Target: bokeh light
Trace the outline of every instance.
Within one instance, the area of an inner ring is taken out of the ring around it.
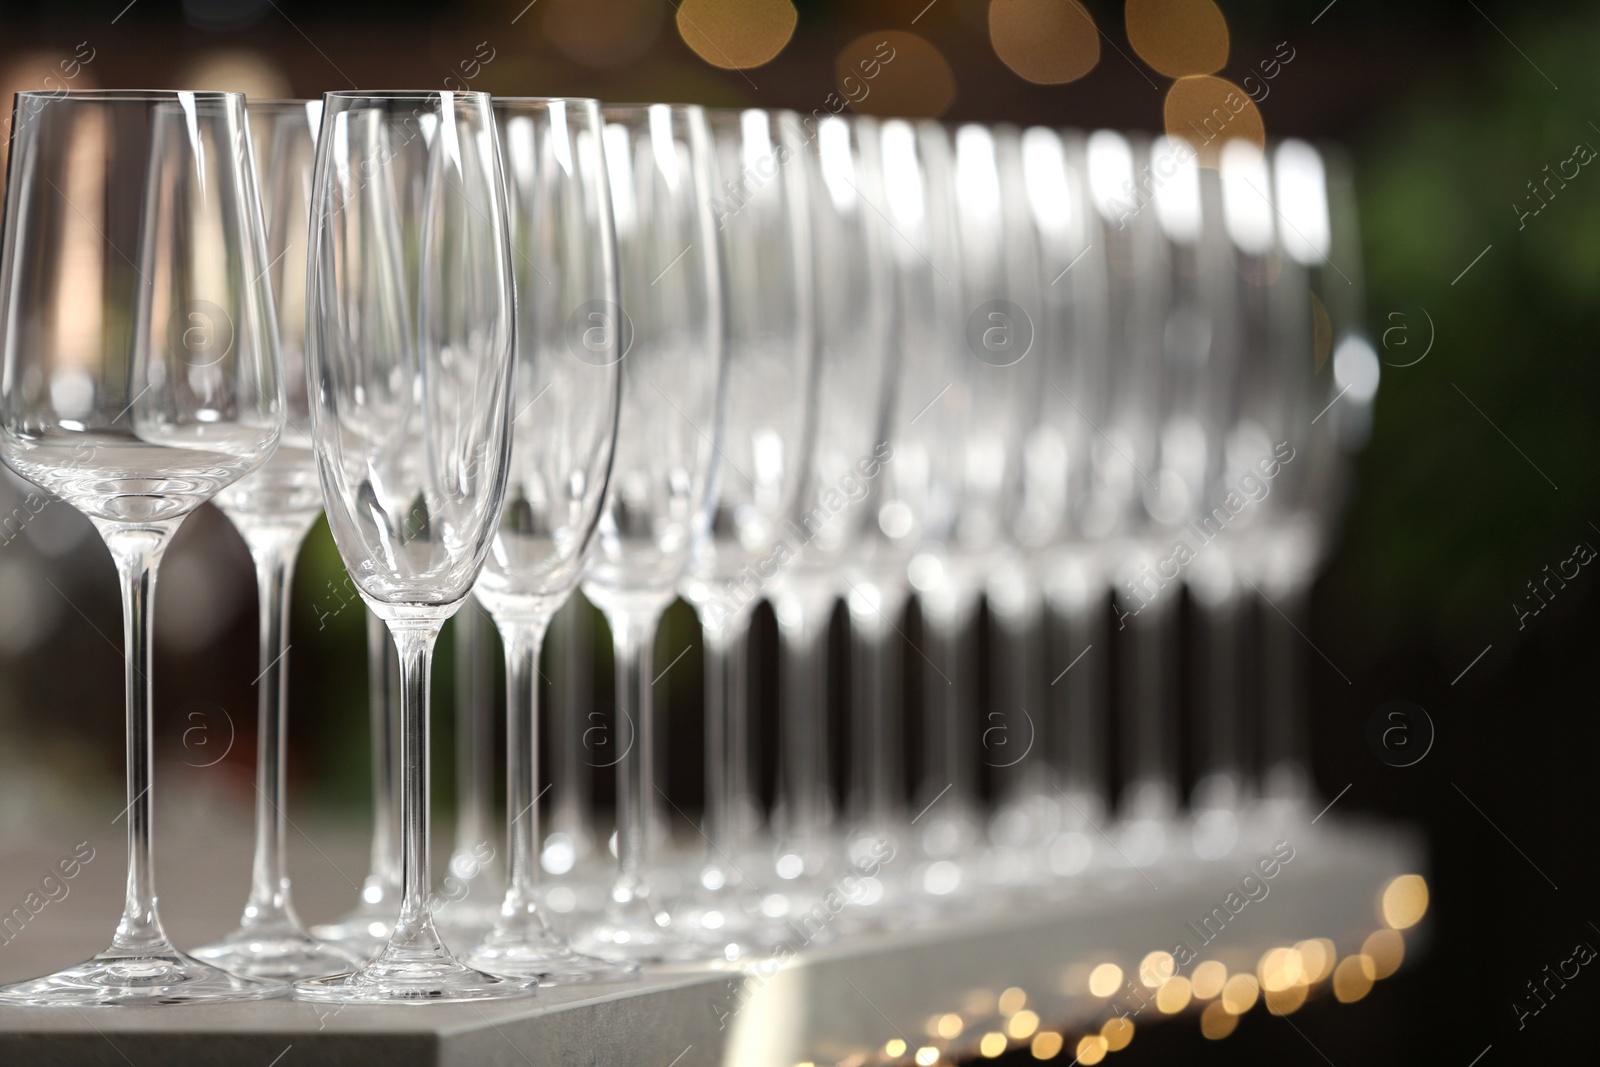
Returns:
[[[937,47],[916,34],[898,30],[883,30],[862,35],[842,47],[835,61],[837,94],[857,113],[888,117],[939,117],[948,109],[956,94],[955,76],[949,63]]]
[[[1207,75],[1182,77],[1169,88],[1164,105],[1164,124],[1169,137],[1185,140],[1197,150],[1197,163],[1204,167],[1217,168],[1222,147],[1228,140],[1241,139],[1262,148],[1265,144],[1265,128],[1259,109],[1246,92],[1228,79]]]
[[[1090,72],[1100,60],[1100,36],[1091,14],[1076,0],[990,0],[988,20],[991,43],[998,57],[1016,74],[1030,82],[1051,85],[1075,81]]]
[[[1279,992],[1305,982],[1304,965],[1299,952],[1291,948],[1277,947],[1264,953],[1258,965],[1258,974],[1261,987],[1266,992]]]
[[[1207,1000],[1217,997],[1222,991],[1228,976],[1226,965],[1217,960],[1209,960],[1199,964],[1194,970],[1191,979],[1194,996],[1198,999]]]
[[[1373,967],[1372,977],[1376,979],[1387,978],[1398,970],[1404,959],[1405,950],[1403,936],[1394,930],[1379,930],[1370,935],[1362,946],[1362,953],[1372,961]]]
[[[1176,973],[1176,962],[1172,954],[1163,950],[1158,950],[1145,955],[1138,969],[1139,978],[1142,984],[1149,988],[1155,988],[1160,986]]]
[[[984,1034],[979,1043],[979,1050],[981,1055],[987,1058],[996,1058],[1005,1052],[1007,1047],[1007,1040],[1004,1034],[996,1031],[991,1031]]]
[[[1282,1016],[1291,1014],[1305,1004],[1308,994],[1308,987],[1303,984],[1297,984],[1283,990],[1267,991],[1263,994],[1263,1001],[1269,1013]]]
[[[1016,1040],[1024,1040],[1032,1036],[1038,1028],[1039,1022],[1039,1016],[1031,1010],[1021,1010],[1014,1014],[1007,1022],[1006,1030],[1009,1037]]]
[[[1230,977],[1224,986],[1220,1002],[1229,1013],[1237,1015],[1246,1013],[1255,1005],[1259,994],[1259,986],[1253,975],[1241,973]]]
[[[677,9],[676,19],[678,30],[686,44],[703,60],[719,68],[743,70],[761,66],[775,58],[790,41],[798,20],[798,13],[791,0],[685,0]]]
[[[1121,968],[1115,964],[1109,962],[1098,965],[1091,971],[1088,981],[1088,987],[1091,994],[1097,997],[1110,997],[1120,988],[1123,979]]]
[[[1426,912],[1429,902],[1429,892],[1426,882],[1420,875],[1406,874],[1395,878],[1382,890],[1381,909],[1383,921],[1392,928],[1398,930],[1406,929],[1418,923]]]
[[[1119,1016],[1107,1020],[1101,1030],[1101,1035],[1107,1043],[1107,1049],[1112,1052],[1119,1051],[1127,1047],[1133,1039],[1135,1032],[1135,1024],[1129,1019]]]
[[[946,1013],[937,1017],[932,1028],[935,1035],[946,1040],[951,1040],[959,1036],[965,1026],[960,1015],[955,1013]]]
[[[1106,1040],[1098,1035],[1087,1035],[1079,1040],[1076,1050],[1076,1056],[1078,1064],[1089,1065],[1097,1064],[1106,1057],[1108,1049]]]
[[[1332,985],[1335,997],[1342,1003],[1353,1003],[1365,997],[1373,987],[1375,969],[1369,957],[1358,955],[1348,956],[1339,963],[1334,972]]]
[[[1126,0],[1125,21],[1129,42],[1139,57],[1160,73],[1174,78],[1214,73],[1226,65],[1229,52],[1229,33],[1225,17],[1213,0]]]
[[[1320,982],[1332,973],[1337,959],[1336,947],[1329,938],[1318,938],[1300,941],[1293,947],[1300,956],[1304,979],[1308,983]]]
[[[182,87],[196,90],[241,92],[251,99],[273,99],[290,97],[292,91],[290,82],[283,72],[267,58],[253,51],[242,49],[226,49],[203,54],[179,77],[178,82]]]
[[[1025,991],[1018,987],[1010,987],[1002,992],[998,1000],[998,1012],[1003,1016],[1011,1016],[1024,1008],[1027,1001],[1027,996]]]
[[[1229,1011],[1223,1003],[1219,1001],[1207,1005],[1201,1014],[1200,1021],[1201,1033],[1208,1039],[1219,1040],[1232,1034],[1238,1025],[1238,1015]]]
[[[656,0],[541,0],[543,37],[559,52],[576,63],[593,68],[616,67],[636,61],[648,51],[659,38],[667,7]]]
[[[1053,1058],[1059,1054],[1064,1046],[1064,1039],[1061,1034],[1050,1031],[1044,1031],[1035,1036],[1030,1047],[1030,1051],[1035,1059],[1044,1060]]]
[[[1174,1014],[1186,1008],[1191,1000],[1192,991],[1190,980],[1182,976],[1174,976],[1165,981],[1157,991],[1156,1002],[1158,1010],[1164,1014]]]

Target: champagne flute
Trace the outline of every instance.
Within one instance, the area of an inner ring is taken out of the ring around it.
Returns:
[[[751,760],[747,638],[753,614],[771,580],[793,560],[795,534],[786,524],[797,498],[816,401],[813,283],[802,128],[795,113],[748,109],[709,112],[715,170],[717,230],[727,290],[727,367],[723,386],[726,406],[720,443],[722,470],[711,535],[701,541],[680,589],[701,620],[706,660],[706,853],[696,883],[673,914],[674,923],[732,960],[777,945],[788,931],[760,913],[763,886],[745,873],[760,815],[748,781]]]
[[[505,648],[507,688],[507,815],[509,883],[492,928],[468,958],[475,965],[496,973],[534,976],[546,983],[625,977],[637,968],[577,954],[564,936],[552,930],[539,903],[538,662],[549,623],[578,583],[605,496],[616,439],[626,335],[618,319],[616,254],[598,103],[594,100],[497,98],[495,112],[505,150],[511,238],[518,295],[517,377],[512,428],[511,490],[496,537],[475,593],[499,626]]]
[[[283,982],[232,974],[174,949],[157,913],[151,836],[153,596],[159,562],[184,516],[268,459],[284,426],[284,402],[261,210],[244,98],[238,93],[99,91],[16,94],[0,272],[0,338],[5,360],[0,382],[0,454],[16,472],[68,501],[92,520],[116,562],[123,590],[126,700],[128,873],[123,914],[110,948],[90,960],[52,975],[0,988],[0,1002],[49,1005],[182,1003],[256,998],[284,992]]]
[[[331,532],[354,583],[396,639],[401,667],[402,894],[393,932],[378,956],[350,973],[299,981],[294,991],[301,999],[361,1003],[419,1003],[478,1000],[528,994],[535,982],[481,973],[452,958],[433,922],[429,854],[429,689],[432,655],[442,624],[463,605],[484,563],[504,506],[509,466],[515,301],[499,143],[487,93],[403,92],[327,93],[314,170],[306,359],[312,394],[312,434]]]
[[[297,978],[346,970],[355,959],[307,934],[294,909],[287,866],[285,796],[285,756],[288,702],[289,598],[295,559],[307,532],[323,509],[309,434],[309,415],[304,366],[305,275],[311,168],[321,101],[266,101],[248,103],[264,191],[269,277],[274,294],[286,399],[285,428],[276,451],[259,470],[219,492],[214,501],[246,540],[256,567],[261,615],[256,835],[250,890],[238,928],[220,940],[193,951],[194,955],[235,973],[264,977]]]
[[[725,351],[719,251],[711,203],[711,144],[705,114],[696,106],[655,104],[605,107],[603,137],[617,238],[622,320],[633,341],[622,361],[623,397],[611,484],[583,589],[610,622],[615,650],[618,716],[617,877],[602,915],[579,934],[577,945],[591,955],[639,962],[695,954],[651,889],[649,868],[657,790],[651,765],[657,738],[651,698],[652,648],[660,615],[672,601],[698,540],[708,535],[717,479]]]

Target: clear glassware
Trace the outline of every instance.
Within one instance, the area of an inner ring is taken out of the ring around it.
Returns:
[[[444,92],[344,92],[326,94],[313,181],[307,356],[312,393],[312,432],[331,532],[358,590],[394,635],[401,665],[402,894],[393,932],[378,956],[350,973],[296,982],[300,999],[364,1003],[427,1003],[498,998],[529,993],[535,981],[480,973],[453,958],[434,927],[429,853],[429,682],[433,649],[441,627],[469,595],[489,551],[504,504],[510,462],[515,299],[499,143],[488,94]]]
[[[577,936],[576,945],[590,955],[641,962],[704,953],[674,929],[650,882],[657,789],[651,767],[657,741],[651,697],[652,648],[659,618],[674,597],[698,541],[708,535],[720,468],[718,452],[723,416],[722,384],[726,359],[719,251],[713,212],[711,143],[705,115],[699,107],[656,104],[603,107],[605,154],[616,230],[624,343],[622,405],[611,484],[582,589],[609,620],[615,649],[617,723],[617,877],[602,915]]]
[[[235,975],[175,950],[157,913],[152,852],[152,611],[158,563],[184,517],[225,487],[255,470],[272,454],[284,424],[284,403],[262,215],[244,98],[233,92],[18,93],[15,100],[0,274],[0,339],[5,359],[0,384],[0,454],[11,468],[90,517],[116,561],[123,588],[127,733],[128,873],[123,914],[110,948],[93,959],[52,975],[0,988],[0,1002],[42,1005],[165,1004],[260,998],[284,992],[283,982]]]
[[[1039,243],[1025,183],[1020,133],[1014,127],[966,124],[954,131],[951,185],[963,318],[961,361],[949,386],[960,406],[961,426],[950,447],[934,454],[933,474],[953,498],[954,513],[947,529],[928,528],[907,573],[917,592],[928,645],[924,692],[926,760],[918,804],[919,889],[933,898],[970,907],[979,884],[973,875],[983,821],[976,785],[980,757],[996,767],[1013,759],[1004,742],[1016,726],[1017,748],[1024,746],[1023,707],[992,708],[988,722],[980,720],[974,640],[980,602],[992,576],[1003,573],[1015,554],[1009,523],[1022,500],[1023,449],[1039,416],[1045,364],[1036,341],[1041,312]]]
[[[581,955],[551,926],[539,902],[540,830],[538,664],[549,623],[578,584],[605,497],[616,442],[626,335],[618,313],[616,252],[599,106],[594,100],[496,98],[495,113],[504,149],[518,314],[516,395],[513,403],[511,489],[476,595],[497,623],[505,646],[507,693],[507,816],[509,883],[491,928],[468,958],[486,970],[559,983],[629,976],[637,967]]]
[[[401,893],[398,765],[400,676],[398,654],[385,622],[369,608],[366,612],[367,661],[373,807],[373,828],[368,869],[355,908],[337,921],[312,927],[311,935],[363,958],[375,954],[391,935]]]
[[[796,554],[795,531],[788,525],[800,488],[816,402],[813,277],[803,130],[795,113],[747,109],[709,112],[719,246],[725,289],[727,363],[723,379],[724,411],[719,448],[721,471],[710,536],[699,541],[679,590],[695,608],[704,634],[706,749],[705,852],[695,882],[672,912],[673,925],[730,960],[769,950],[788,936],[788,929],[762,910],[763,885],[751,874],[761,813],[750,784],[751,750],[747,636],[753,614],[774,579]]]
[[[304,364],[305,276],[311,168],[321,101],[251,101],[248,106],[264,204],[270,284],[276,297],[277,324],[286,402],[285,427],[275,452],[259,470],[220,491],[214,500],[245,540],[256,566],[260,613],[259,734],[255,822],[256,838],[250,889],[239,927],[220,940],[194,950],[192,954],[236,974],[289,979],[345,971],[356,959],[308,934],[294,910],[287,866],[285,760],[288,703],[289,597],[295,560],[305,536],[323,508],[309,435],[309,415]]]
[[[888,435],[889,410],[897,380],[900,350],[892,342],[894,282],[888,266],[893,237],[887,221],[878,121],[861,116],[826,116],[804,122],[816,304],[817,400],[806,468],[791,524],[801,542],[794,560],[779,573],[770,593],[779,629],[780,799],[773,885],[789,897],[789,913],[800,912],[837,880],[844,845],[834,827],[835,805],[830,783],[828,713],[828,633],[835,602],[847,588],[844,566],[874,530],[876,485],[895,454]]]
[[[955,525],[958,494],[949,479],[956,466],[952,457],[964,430],[970,394],[971,357],[965,346],[965,316],[956,222],[954,165],[949,133],[939,123],[890,120],[880,127],[885,205],[881,209],[892,232],[889,258],[897,371],[887,437],[893,448],[893,461],[885,465],[873,498],[874,522],[845,565],[846,601],[851,623],[851,825],[845,850],[851,865],[881,867],[904,848],[920,814],[908,821],[904,801],[905,774],[899,684],[902,632],[900,619],[909,596],[908,565],[921,545],[941,542]],[[893,923],[909,919],[901,890],[914,885],[910,861],[896,857],[894,866],[866,881],[862,902],[867,918]]]

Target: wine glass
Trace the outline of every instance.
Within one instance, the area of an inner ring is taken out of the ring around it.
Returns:
[[[853,736],[851,747],[852,828],[847,832],[846,855],[851,865],[876,867],[897,854],[907,832],[903,793],[904,776],[899,688],[900,618],[909,596],[908,566],[919,546],[945,538],[956,518],[956,494],[948,479],[955,466],[949,457],[966,423],[972,358],[966,350],[959,247],[954,212],[954,167],[950,134],[938,123],[891,120],[880,126],[884,198],[879,210],[891,232],[887,265],[895,327],[891,339],[897,376],[888,419],[887,440],[893,452],[874,490],[874,521],[843,568],[852,637],[850,669]],[[894,923],[907,917],[895,904],[906,877],[871,877],[862,901],[866,916]]]
[[[276,978],[295,978],[346,970],[355,960],[307,934],[294,909],[287,866],[285,796],[289,598],[295,559],[303,539],[323,509],[309,434],[309,414],[304,367],[305,275],[311,168],[321,101],[252,101],[248,104],[263,189],[270,285],[276,296],[277,323],[286,399],[285,427],[276,451],[259,470],[220,491],[214,501],[245,539],[256,567],[260,609],[260,654],[256,837],[250,890],[238,928],[220,940],[195,950],[192,954],[234,973]]]
[[[746,874],[760,814],[748,780],[751,761],[747,638],[752,616],[770,582],[795,556],[795,530],[787,524],[798,495],[816,399],[813,283],[803,131],[796,113],[746,109],[709,112],[719,246],[726,288],[727,358],[723,387],[725,409],[719,446],[721,473],[710,536],[699,541],[680,589],[701,620],[706,661],[706,852],[694,886],[671,914],[675,925],[732,960],[781,942],[788,930],[761,914],[762,885]]]
[[[802,539],[795,559],[777,575],[771,595],[780,638],[779,693],[781,788],[774,867],[778,885],[789,885],[789,912],[797,912],[833,884],[839,843],[832,829],[834,810],[828,763],[828,629],[835,602],[846,587],[843,568],[875,527],[874,489],[895,452],[888,438],[889,407],[895,390],[899,350],[892,342],[894,281],[889,271],[890,241],[877,119],[859,116],[825,116],[808,129],[803,162],[807,168],[816,309],[817,399],[803,483],[790,520]]]
[[[596,100],[497,98],[494,109],[504,147],[514,272],[518,291],[517,374],[512,425],[511,488],[490,555],[476,587],[476,595],[496,621],[505,646],[507,690],[507,800],[509,885],[492,928],[469,956],[470,963],[493,972],[564,982],[628,976],[635,969],[574,953],[566,937],[552,930],[539,903],[538,663],[549,622],[577,586],[604,500],[616,440],[625,339],[617,299],[617,265],[599,107]]]
[[[284,401],[261,209],[244,98],[235,92],[17,93],[0,264],[0,337],[5,354],[0,386],[0,454],[14,470],[89,516],[115,559],[123,591],[127,744],[129,869],[123,914],[110,948],[84,963],[48,976],[0,988],[0,1002],[51,1005],[179,1003],[256,998],[284,992],[283,982],[232,974],[174,949],[157,913],[151,841],[152,707],[151,619],[158,563],[183,517],[271,456],[284,423]]]
[[[314,170],[306,359],[312,397],[312,433],[330,528],[353,582],[396,639],[401,668],[402,894],[393,932],[378,956],[350,973],[299,981],[294,992],[301,999],[361,1003],[448,1002],[515,996],[532,991],[534,981],[480,973],[453,958],[433,925],[429,854],[429,686],[433,648],[443,623],[463,604],[484,564],[504,505],[509,467],[515,300],[499,144],[488,94],[466,92],[342,92],[326,94]]]
[[[651,889],[649,870],[657,786],[650,768],[657,740],[650,692],[652,648],[659,618],[673,598],[698,542],[708,535],[719,465],[726,355],[718,240],[713,215],[711,140],[704,111],[696,106],[653,104],[605,107],[603,140],[617,237],[622,330],[631,330],[632,345],[624,344],[622,406],[610,488],[583,587],[588,598],[607,615],[614,641],[618,708],[617,877],[602,915],[581,932],[576,943],[587,954],[639,962],[694,954]]]

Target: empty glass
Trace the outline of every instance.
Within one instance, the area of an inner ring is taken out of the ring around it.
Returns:
[[[256,839],[250,891],[239,927],[221,940],[195,950],[194,955],[236,973],[267,977],[297,978],[346,970],[355,959],[307,934],[294,910],[287,871],[284,756],[288,707],[289,597],[295,560],[302,541],[323,508],[310,439],[304,360],[305,276],[311,172],[321,101],[267,101],[248,103],[264,192],[269,278],[274,293],[286,399],[285,428],[276,451],[262,468],[221,491],[214,501],[244,537],[256,566],[260,608],[260,653]]]
[[[509,467],[515,300],[499,144],[488,94],[443,92],[327,93],[313,181],[307,360],[312,392],[312,433],[331,531],[354,583],[394,636],[401,664],[402,896],[392,935],[378,956],[351,973],[298,982],[294,991],[302,999],[375,1003],[473,1000],[526,994],[535,982],[481,973],[453,959],[433,924],[429,854],[429,685],[432,654],[442,624],[463,604],[484,564],[504,505]]]
[[[496,620],[505,646],[507,690],[507,804],[509,884],[491,930],[468,958],[487,970],[560,982],[627,976],[634,968],[574,953],[565,936],[552,930],[539,903],[539,656],[550,621],[577,585],[604,501],[616,438],[625,337],[618,315],[616,257],[599,106],[592,100],[498,98],[494,105],[505,154],[513,262],[518,294],[517,373],[512,425],[511,485],[506,506],[476,595]]]
[[[607,615],[614,641],[618,705],[617,876],[603,914],[576,939],[583,951],[608,958],[641,961],[694,954],[651,889],[649,879],[652,814],[659,807],[651,764],[657,743],[651,697],[653,643],[660,615],[671,602],[697,543],[708,534],[719,469],[725,343],[719,252],[712,207],[710,139],[704,111],[691,105],[605,106],[604,145],[617,238],[622,331],[622,406],[610,487],[583,587],[588,598]]]
[[[256,998],[283,992],[284,983],[236,975],[175,951],[157,913],[151,841],[152,699],[151,623],[157,567],[183,517],[268,459],[284,425],[284,403],[266,243],[244,99],[234,92],[108,92],[16,94],[0,273],[0,338],[5,360],[0,385],[0,454],[13,469],[89,516],[113,555],[123,587],[127,734],[127,825],[129,860],[124,911],[110,948],[91,960],[49,976],[0,988],[0,1000],[12,1003],[85,1005],[175,1003]]]

